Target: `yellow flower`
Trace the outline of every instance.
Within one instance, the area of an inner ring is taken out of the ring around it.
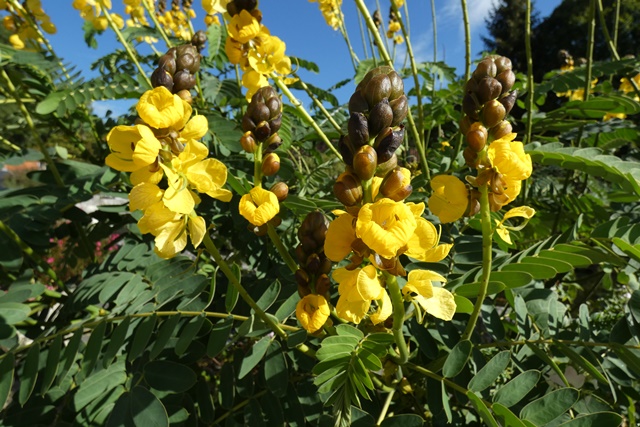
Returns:
[[[532,163],[530,155],[525,153],[522,142],[512,140],[517,136],[514,132],[490,143],[487,153],[490,162],[494,170],[502,175],[509,180],[523,180],[529,178],[532,172]]]
[[[356,226],[356,235],[371,249],[384,258],[391,258],[396,256],[399,250],[405,246],[413,234],[417,226],[416,219],[409,205],[389,199],[383,198],[373,203],[367,203],[359,211]],[[419,204],[423,210],[425,205]]]
[[[624,113],[606,113],[603,117],[603,121],[608,121],[614,119],[619,119],[623,120],[628,116]]]
[[[308,0],[311,2],[318,2],[320,10],[324,17],[327,24],[333,28],[334,30],[338,29],[342,20],[342,14],[341,10],[342,0]]]
[[[407,249],[405,255],[418,260],[426,262],[439,262],[447,256],[454,244],[438,244],[439,240],[439,236],[434,225],[423,218],[416,218],[417,226],[415,231],[407,243]]]
[[[456,304],[453,296],[447,289],[432,286],[432,281],[446,282],[445,278],[435,272],[427,270],[414,270],[409,272],[407,284],[401,289],[406,301],[416,301],[422,308],[426,312],[438,318],[445,320],[451,320],[456,310]]]
[[[509,230],[514,231],[518,231],[525,227],[528,222],[535,214],[535,210],[527,206],[523,206],[521,207],[513,208],[506,212],[501,221],[497,221],[496,232],[502,239],[502,240],[510,245],[512,244],[511,236],[510,235]],[[521,217],[526,220],[518,227],[505,226],[503,225],[506,220],[515,217]]]
[[[202,0],[202,6],[204,10],[207,14],[212,15],[218,13],[222,14],[226,12],[226,7],[230,0]]]
[[[629,93],[635,92],[635,90],[633,86],[628,78],[625,77],[620,79],[620,83],[619,90],[626,94]],[[640,86],[640,73],[635,75],[632,79],[636,85],[636,86]]]
[[[25,45],[24,40],[22,40],[18,34],[14,34],[9,37],[9,41],[14,48],[18,50],[24,49]]]
[[[226,39],[225,46],[225,52],[229,60],[233,64],[240,64],[243,58],[244,51],[243,49],[243,45],[230,37]]]
[[[228,28],[229,36],[243,44],[246,43],[255,37],[260,33],[260,24],[257,19],[246,10],[243,10],[231,18]]]
[[[172,128],[179,130],[183,128],[191,115],[192,110],[189,104],[182,100],[178,95],[172,94],[169,90],[161,86],[146,92],[141,97],[136,107],[138,114],[142,120],[150,126],[157,129]]]
[[[321,295],[309,294],[301,299],[296,306],[296,317],[304,329],[311,333],[314,333],[322,328],[329,316],[330,312],[329,306],[325,298]]]
[[[242,197],[239,203],[239,213],[252,224],[256,226],[260,226],[265,224],[274,217],[279,211],[279,205],[278,200],[275,194],[260,187],[254,187],[250,192]]]
[[[389,296],[385,290],[382,294],[382,298],[377,300],[378,308],[376,312],[370,315],[371,322],[375,325],[380,323],[386,320],[392,313],[392,303]]]
[[[266,77],[262,74],[254,70],[250,70],[245,72],[242,78],[242,85],[248,89],[246,96],[247,100],[250,100],[251,98],[260,88],[268,85],[268,81]]]
[[[386,292],[381,285],[377,275],[377,271],[373,265],[369,265],[363,268],[358,268],[354,270],[349,270],[345,268],[340,268],[334,271],[332,275],[335,281],[339,283],[338,291],[340,295],[336,308],[338,316],[354,323],[359,323],[368,312],[372,300],[376,300],[383,299]],[[381,316],[379,315],[377,321]]]
[[[433,191],[431,196],[428,200],[428,205],[431,212],[437,216],[442,223],[449,223],[458,220],[465,212],[468,205],[469,195],[468,190],[465,184],[455,176],[447,175],[438,175],[431,180],[430,184]]]
[[[394,33],[400,30],[401,28],[400,23],[396,21],[392,21],[394,22],[390,22],[387,33],[387,37],[391,39],[392,38],[394,37]]]
[[[146,167],[156,162],[161,145],[150,129],[145,125],[127,126],[120,125],[112,129],[107,136],[107,142],[112,152],[106,158],[106,164],[114,169],[125,172],[134,172]]]
[[[331,261],[338,262],[342,260],[352,251],[351,244],[356,239],[355,228],[354,229],[355,218],[351,215],[343,211],[336,211],[333,213],[341,212],[338,217],[331,222],[328,228],[325,240],[324,249],[325,254]]]
[[[281,63],[285,58],[285,52],[286,46],[284,42],[276,36],[266,35],[260,38],[260,43],[253,49],[248,52],[248,60],[250,67],[262,74],[268,74],[275,70],[277,65]],[[289,61],[289,69],[290,67],[290,59]]]

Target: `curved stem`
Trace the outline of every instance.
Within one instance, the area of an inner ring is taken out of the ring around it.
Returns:
[[[278,323],[277,323],[260,308],[239,281],[221,255],[211,238],[209,233],[205,233],[203,241],[206,248],[227,278],[230,284],[234,286],[245,302],[253,309],[255,313],[276,335],[282,339],[286,339],[287,335]]]
[[[382,407],[381,412],[377,420],[376,425],[379,426],[385,418],[394,395],[396,390],[392,389],[388,394]]]
[[[465,32],[465,82],[469,80],[470,76],[471,58],[471,44],[470,25],[467,4],[467,0],[461,0],[461,6],[463,15],[463,19]]]
[[[292,104],[314,129],[332,152],[342,161],[342,156],[337,150],[331,143],[329,139],[316,122],[309,114],[304,108],[302,104],[293,94],[285,84],[274,74],[270,75],[274,82],[282,91],[289,99]]]
[[[591,0],[590,5],[588,35],[587,59],[586,70],[586,78],[583,99],[586,102],[589,98],[591,86],[592,71],[593,57],[593,53],[595,42],[595,27],[596,21],[595,16],[596,6],[597,0]]]
[[[306,92],[309,97],[311,98],[314,103],[320,110],[337,132],[341,132],[341,128],[333,118],[323,105],[311,91],[304,81],[301,80],[298,75],[294,73],[293,75],[298,79],[298,81]]]
[[[493,230],[491,220],[491,214],[488,193],[488,187],[486,184],[479,187],[481,195],[480,201],[482,234],[482,251],[483,255],[482,274],[480,288],[474,308],[465,330],[460,340],[468,340],[471,336],[475,328],[481,309],[482,305],[487,293],[492,263],[492,252]]]
[[[149,87],[147,88],[152,88],[151,82],[149,78],[139,62],[135,54],[122,34],[115,24],[108,9],[104,4],[104,0],[98,0],[107,21],[109,25],[124,48],[129,57],[137,68],[140,74]]]
[[[294,275],[298,268],[297,264],[287,250],[274,227],[270,224],[266,224],[268,225],[267,231],[270,238],[276,248],[278,252],[289,268]]]
[[[532,135],[533,110],[534,104],[534,88],[533,65],[531,46],[531,12],[532,14],[531,0],[527,0],[526,5],[525,40],[525,44],[527,63],[527,86],[528,90],[527,111],[526,136],[526,143],[531,143]]]
[[[399,356],[394,358],[396,363],[400,365],[405,364],[409,358],[409,352],[402,329],[403,328],[405,312],[404,305],[404,300],[395,276],[385,273],[384,274],[386,281],[387,288],[389,292],[393,308],[393,325],[392,330],[396,344],[398,348]]]

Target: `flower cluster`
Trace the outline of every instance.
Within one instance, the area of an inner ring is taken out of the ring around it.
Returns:
[[[401,25],[399,21],[399,17],[392,8],[390,8],[389,15],[389,24],[386,35],[388,39],[393,39],[394,44],[401,44],[405,41],[401,34],[397,34],[401,29]]]
[[[168,33],[173,34],[174,36],[186,41],[190,40],[192,36],[192,33],[190,25],[190,20],[196,17],[195,12],[192,7],[192,0],[172,0],[171,9],[167,10],[165,3],[166,0],[158,1],[158,8],[156,11],[158,21]]]
[[[201,200],[199,195],[203,193],[225,202],[231,200],[231,193],[223,187],[226,181],[227,170],[224,164],[214,158],[207,158],[208,148],[198,140],[208,132],[208,121],[203,115],[192,116],[191,105],[164,87],[158,87],[143,94],[136,107],[139,117],[134,126],[115,126],[106,137],[111,152],[106,159],[107,165],[117,170],[131,173],[130,180],[134,186],[129,195],[130,211],[143,210],[143,215],[138,224],[142,233],[152,233],[155,237],[155,253],[164,258],[173,257],[185,248],[188,235],[195,248],[200,244],[206,231],[205,220],[195,212],[195,207]]]
[[[217,15],[220,14],[224,14],[226,11],[227,4],[231,0],[202,0],[202,8],[206,13],[205,20],[205,24],[208,26],[213,24],[220,25],[220,21]]]
[[[109,13],[114,23],[118,29],[124,28],[125,22],[123,18],[118,14],[108,12],[112,9],[112,4],[111,0],[104,0],[100,1],[92,0],[73,0],[72,6],[79,11],[80,15],[85,21],[90,22],[95,30],[99,31],[103,31],[107,29],[109,25],[106,13]]]
[[[225,51],[231,63],[239,65],[243,72],[242,84],[248,91],[246,96],[249,100],[258,89],[267,85],[269,76],[275,73],[284,76],[291,73],[291,59],[285,55],[286,44],[276,36],[272,36],[267,28],[261,24],[262,17],[261,13],[257,8],[257,0],[232,0],[227,5],[227,11],[230,17],[228,28],[229,37],[226,38]]]
[[[510,124],[505,118],[515,103],[517,95],[515,91],[510,92],[515,80],[510,61],[507,57],[491,56],[482,60],[465,86],[465,94],[462,107],[465,115],[460,125],[460,129],[468,143],[463,153],[467,165],[478,170],[477,177],[468,176],[467,181],[473,188],[469,188],[455,176],[435,176],[431,183],[433,192],[428,202],[430,210],[440,218],[441,222],[446,223],[455,221],[464,215],[473,216],[480,210],[478,186],[487,185],[489,192],[489,201],[492,211],[497,211],[515,199],[521,190],[521,182],[532,174],[532,164],[530,156],[525,153],[522,142],[514,140],[516,136]]]
[[[45,33],[54,34],[58,31],[55,26],[51,21],[50,18],[44,11],[41,4],[41,0],[28,0],[22,4],[18,2],[10,3],[5,0],[0,0],[0,10],[5,10],[10,13],[3,17],[3,26],[12,34],[9,38],[9,41],[14,48],[20,50],[27,47],[38,50],[41,42],[38,32],[34,26],[39,26]]]
[[[406,274],[400,259],[403,254],[419,261],[438,262],[446,257],[452,245],[439,244],[439,235],[434,225],[422,217],[425,208],[424,203],[408,203],[404,201],[412,192],[410,170],[398,166],[396,151],[402,142],[404,130],[401,124],[409,110],[402,80],[390,67],[379,67],[369,72],[357,87],[349,102],[350,118],[348,124],[348,134],[341,138],[339,147],[347,168],[338,178],[334,186],[334,192],[339,201],[345,205],[345,210],[334,211],[336,217],[329,225],[324,243],[324,255],[331,261],[340,262],[349,257],[349,265],[334,270],[332,277],[338,284],[339,298],[336,305],[336,313],[340,318],[357,324],[367,317],[374,325],[383,322],[392,314],[392,303],[386,288],[387,281]],[[434,292],[431,281],[413,273],[403,291],[405,299],[416,302],[428,312],[444,319],[451,319],[455,310],[454,295],[443,289]],[[329,301],[329,290],[316,284],[315,296],[305,296],[299,305],[298,318],[303,326],[312,331],[305,319],[313,319],[313,330],[326,320],[320,314],[326,312],[321,304],[311,305],[307,301]],[[431,305],[438,306],[438,310],[432,309]],[[429,277],[436,279],[433,272]],[[428,300],[427,305],[419,302]],[[313,312],[305,309],[316,308]]]
[[[335,30],[339,28],[343,22],[344,19],[341,8],[342,6],[342,0],[308,0],[311,2],[317,2],[320,10],[327,24]]]

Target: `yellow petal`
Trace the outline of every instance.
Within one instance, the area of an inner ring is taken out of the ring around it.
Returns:
[[[377,300],[378,310],[370,316],[370,319],[374,325],[378,324],[386,320],[392,313],[392,303],[389,296],[386,291],[383,290],[382,296],[383,297]]]
[[[420,304],[425,311],[433,316],[447,321],[452,320],[456,310],[456,303],[453,294],[444,288],[437,287],[433,287],[433,297],[423,300]]]
[[[430,262],[437,262],[445,258],[448,254],[453,245],[451,244],[442,244],[438,245],[438,234],[435,226],[424,218],[417,219],[417,225],[414,233],[408,241],[408,249],[405,253],[406,255],[421,261]]]
[[[523,217],[527,219],[531,219],[535,214],[535,210],[527,206],[522,206],[520,207],[513,208],[506,212],[502,219],[501,223],[510,218],[517,217]]]
[[[343,213],[331,222],[328,228],[325,240],[324,248],[325,254],[329,259],[335,262],[338,262],[342,260],[352,251],[351,246],[352,243],[356,238],[354,226],[355,218],[347,213]]]
[[[239,203],[239,213],[252,224],[256,226],[263,225],[276,216],[279,211],[279,205],[278,200],[275,194],[260,187],[254,187],[250,192],[242,197]]]
[[[336,312],[339,317],[343,319],[351,322],[357,324],[362,320],[367,313],[371,304],[371,300],[359,301],[348,301],[345,297],[341,296],[338,301],[336,308]]]
[[[157,184],[161,181],[164,174],[162,168],[156,168],[158,169],[152,172],[150,169],[154,166],[146,166],[137,170],[132,172],[130,176],[130,181],[134,186],[144,182],[152,183]]]
[[[207,194],[211,197],[219,199],[226,202],[230,201],[232,196],[231,192],[221,188],[226,182],[227,176],[227,169],[225,165],[216,159],[210,158],[197,163],[190,167],[187,171],[186,176],[190,183],[196,188],[198,192]]]
[[[131,191],[129,195],[130,207],[131,212],[139,209],[144,210],[152,205],[161,202],[164,191],[160,189],[157,185],[150,183],[142,183],[135,186]]]
[[[163,201],[166,207],[175,213],[188,214],[192,212],[195,206],[195,201],[191,191],[187,187],[185,178],[181,175],[177,174],[167,167],[163,165],[163,168],[167,177],[168,187],[164,194]]]
[[[503,241],[510,245],[512,244],[511,236],[510,235],[509,230],[499,225],[496,229],[496,233],[500,236]]]
[[[360,270],[358,274],[356,283],[357,293],[357,298],[361,300],[371,300],[378,299],[383,289],[377,276],[377,271],[373,265],[368,265]]]
[[[187,234],[184,228],[184,222],[176,222],[166,227],[156,236],[155,243],[155,252],[161,257],[166,259],[174,256],[186,247],[187,239]]]
[[[329,316],[330,312],[329,306],[325,298],[321,295],[309,294],[301,299],[296,306],[296,317],[304,329],[311,333],[314,333],[322,328]]]
[[[141,97],[136,107],[136,109],[141,119],[150,126],[158,129],[167,128],[178,125],[184,121],[185,107],[182,99],[177,95],[172,94],[169,90],[161,86],[146,92]]]
[[[150,206],[144,211],[144,215],[138,222],[138,226],[142,234],[150,233],[156,236],[166,227],[171,223],[179,221],[181,217],[181,215],[175,213],[166,208],[163,203],[160,202]]]
[[[138,131],[140,135],[140,140],[137,141],[132,156],[132,160],[139,168],[153,164],[157,158],[161,147],[162,146],[149,127],[142,125],[137,125]]]
[[[399,249],[406,245],[416,229],[416,220],[411,209],[403,203],[384,198],[372,203],[365,204],[359,211],[356,226],[356,234],[370,248],[381,256],[387,258],[392,258],[396,256]]]
[[[182,131],[180,131],[180,138],[187,140],[197,140],[201,138],[205,135],[208,130],[208,122],[205,116],[201,115],[196,115],[189,120]]]
[[[447,175],[438,175],[431,180],[430,184],[433,191],[431,196],[428,201],[428,205],[431,212],[437,216],[442,223],[449,223],[458,220],[465,212],[467,208],[469,196],[468,190],[465,184],[455,176]]]
[[[191,216],[189,218],[188,225],[189,233],[193,246],[197,248],[202,241],[206,232],[206,223],[203,217],[199,216]]]

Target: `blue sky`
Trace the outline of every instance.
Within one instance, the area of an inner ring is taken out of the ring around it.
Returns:
[[[281,38],[287,45],[287,54],[315,62],[320,68],[320,73],[301,73],[302,78],[307,82],[322,88],[327,88],[344,79],[352,77],[354,73],[346,45],[339,31],[333,31],[325,22],[316,4],[305,0],[261,0],[259,6],[263,14],[263,22],[273,34]],[[43,2],[43,6],[58,28],[58,33],[50,38],[55,50],[66,62],[76,65],[87,79],[96,75],[90,71],[91,63],[115,49],[118,44],[112,32],[107,31],[98,37],[98,50],[90,49],[84,42],[82,27],[83,21],[68,2],[50,0]],[[435,0],[438,45],[437,60],[443,60],[461,74],[464,68],[464,33],[460,3],[458,0]],[[433,61],[433,26],[430,0],[407,0],[410,16],[411,39],[416,59],[420,61]],[[472,34],[472,58],[478,58],[483,48],[481,36],[486,35],[485,20],[492,7],[494,0],[467,0]],[[343,0],[343,11],[351,41],[359,57],[364,58],[362,43],[355,4],[352,0]],[[561,0],[537,0],[534,5],[541,17],[546,16],[559,4]],[[111,106],[117,114],[123,112],[127,106],[127,102],[116,104],[99,104],[94,106],[98,115]],[[204,14],[200,7],[200,0],[194,0],[198,16],[194,21],[195,30],[204,29]],[[353,89],[352,85],[347,85],[335,95],[345,103]],[[378,0],[383,11],[382,16],[386,20],[390,0]],[[400,45],[396,54],[397,62],[404,60],[404,45]],[[376,0],[365,0],[371,12],[376,9]],[[122,11],[123,7],[121,1],[113,0],[115,11]],[[156,47],[160,51],[167,50],[160,41]]]

